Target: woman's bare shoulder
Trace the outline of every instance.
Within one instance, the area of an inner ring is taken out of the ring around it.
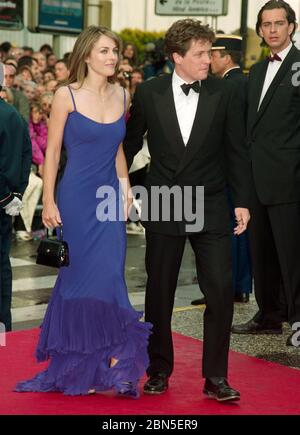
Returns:
[[[61,86],[56,90],[52,107],[54,106],[55,108],[60,107],[62,111],[71,112],[73,109],[73,105],[71,95],[68,86]]]
[[[130,102],[130,94],[127,89],[117,84],[112,85],[115,86],[115,91],[117,95],[123,99],[124,99],[124,91],[125,93],[126,97],[126,101],[127,105],[129,100]]]
[[[70,95],[70,91],[68,87],[69,86],[60,86],[55,92],[55,97],[64,98],[68,95]]]

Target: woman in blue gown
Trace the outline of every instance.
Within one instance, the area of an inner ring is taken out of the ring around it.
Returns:
[[[120,44],[118,37],[106,28],[91,26],[81,33],[75,44],[70,61],[69,85],[60,87],[56,92],[52,108],[44,173],[43,222],[49,228],[63,224],[64,238],[69,245],[70,257],[70,267],[61,267],[42,326],[36,353],[37,361],[50,360],[48,368],[31,379],[18,384],[15,391],[59,391],[69,395],[81,395],[113,389],[119,394],[134,398],[138,396],[137,384],[148,365],[147,345],[151,325],[141,322],[141,313],[135,311],[129,300],[124,276],[126,247],[125,222],[131,202],[127,167],[121,143],[125,134],[125,115],[129,102],[129,97],[123,88],[114,83],[119,58]],[[58,186],[57,206],[54,199],[54,189],[62,143],[66,147],[68,158],[63,177]]]

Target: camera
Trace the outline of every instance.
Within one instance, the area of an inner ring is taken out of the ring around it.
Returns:
[[[125,72],[124,70],[123,75],[126,80],[130,80],[131,78],[131,73],[130,73],[126,71]]]

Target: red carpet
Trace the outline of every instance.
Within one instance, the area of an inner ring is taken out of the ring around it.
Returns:
[[[37,329],[11,333],[7,335],[7,347],[0,347],[0,365],[1,369],[0,390],[0,414],[14,415],[19,414],[42,414],[50,415],[54,414],[79,415],[83,414],[114,415],[229,415],[263,414],[300,415],[300,371],[233,352],[230,356],[230,383],[241,392],[242,400],[236,404],[220,405],[216,401],[205,398],[202,393],[203,381],[200,376],[202,342],[178,334],[174,334],[176,364],[174,373],[171,379],[169,391],[164,395],[152,397],[144,395],[138,400],[130,400],[117,398],[112,394],[78,397],[67,397],[57,393],[16,393],[12,391],[17,382],[33,376],[37,371],[41,371],[46,366],[35,363],[33,355],[38,333]]]

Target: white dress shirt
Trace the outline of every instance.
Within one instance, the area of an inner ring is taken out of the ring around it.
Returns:
[[[271,84],[278,72],[284,60],[288,54],[291,49],[293,44],[291,42],[288,47],[281,51],[278,55],[282,60],[283,61],[274,60],[272,63],[270,60],[268,67],[261,96],[258,108],[258,111],[268,90]]]
[[[187,145],[192,129],[197,109],[199,98],[199,94],[192,89],[187,96],[180,87],[186,82],[178,76],[178,74],[174,71],[173,73],[172,84],[175,106],[179,125],[184,144]]]

